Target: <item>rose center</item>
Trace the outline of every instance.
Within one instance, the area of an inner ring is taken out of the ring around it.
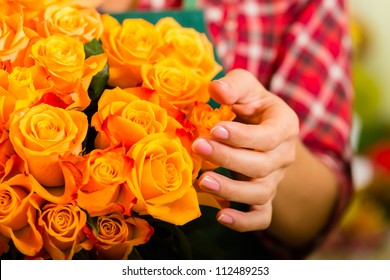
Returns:
[[[68,13],[65,17],[64,15],[60,15],[56,21],[55,20],[57,26],[68,29],[73,31],[73,30],[83,26],[86,25],[86,24],[82,17],[81,17],[75,12],[71,13]]]
[[[112,220],[103,221],[101,224],[101,233],[106,236],[115,236],[119,234],[120,232],[120,228],[118,224],[119,222],[114,219],[110,219]]]
[[[55,224],[56,232],[59,229],[67,229],[67,228],[69,224],[70,218],[69,213],[66,212],[68,211],[62,211],[56,215],[55,220]]]
[[[37,139],[54,141],[65,138],[65,133],[63,129],[63,126],[51,118],[45,118],[47,119],[43,119],[39,120],[33,128],[32,135]]]
[[[0,211],[2,217],[8,210],[13,203],[13,200],[11,195],[7,192],[2,192],[0,195],[0,204],[1,209]]]
[[[167,163],[166,166],[165,170],[165,174],[166,180],[169,185],[173,185],[178,181],[178,177],[179,175],[176,166],[172,163]]]
[[[115,164],[112,164],[108,162],[104,161],[97,161],[92,167],[92,174],[93,178],[99,182],[103,182],[104,183],[109,184],[113,183],[113,179],[117,178],[120,174],[119,169],[120,167]]]

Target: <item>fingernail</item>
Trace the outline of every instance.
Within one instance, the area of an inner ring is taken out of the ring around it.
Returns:
[[[216,126],[212,128],[211,131],[210,130],[212,136],[216,138],[225,140],[229,138],[229,133],[224,127],[220,126]]]
[[[227,89],[228,88],[228,84],[224,81],[220,79],[218,80],[216,80],[212,81],[217,83],[222,87],[220,88]]]
[[[212,147],[211,146],[205,139],[199,138],[194,141],[192,145],[192,150],[196,153],[202,154],[205,155],[210,155],[212,151]]]
[[[234,222],[232,217],[231,217],[227,215],[223,214],[219,216],[217,220],[219,222],[225,224],[233,224],[233,222]]]
[[[201,187],[211,191],[218,191],[220,188],[220,186],[218,182],[214,179],[209,176],[205,176],[200,182],[200,185]]]

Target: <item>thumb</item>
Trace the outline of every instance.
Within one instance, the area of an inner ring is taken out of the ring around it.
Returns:
[[[265,89],[257,79],[249,72],[245,70],[241,69],[236,69],[229,72],[223,77],[217,80],[212,81],[209,85],[209,91],[212,98],[217,102],[221,104],[233,105],[236,104],[245,104],[250,103],[260,98],[265,93]]]
[[[240,69],[237,69],[230,72],[221,79],[213,81],[209,86],[209,91],[212,98],[217,102],[221,104],[232,105],[232,108],[236,115],[236,120],[240,122],[251,124],[256,124],[260,123],[265,108],[267,108],[267,103],[268,103],[275,98],[264,98],[271,95],[270,94],[255,77],[248,71]]]

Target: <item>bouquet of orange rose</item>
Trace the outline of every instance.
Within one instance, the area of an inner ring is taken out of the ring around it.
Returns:
[[[214,59],[212,46],[205,34],[183,27],[171,18],[164,18],[155,24],[139,19],[127,19],[120,23],[109,15],[102,15],[96,10],[99,0],[82,1],[70,0],[0,0],[0,197],[0,255],[7,257],[37,259],[74,259],[81,255],[102,259],[126,259],[137,254],[136,246],[147,243],[156,233],[155,226],[161,226],[170,231],[201,216],[200,205],[206,200],[212,203],[214,198],[201,193],[196,187],[196,178],[202,170],[216,167],[193,154],[190,145],[196,137],[209,133],[210,128],[218,121],[234,119],[234,114],[228,105],[213,109],[208,104],[210,97],[206,86],[222,68]]]

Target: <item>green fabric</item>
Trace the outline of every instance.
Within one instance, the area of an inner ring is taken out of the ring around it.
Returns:
[[[158,12],[152,11],[134,11],[122,13],[110,14],[114,17],[120,22],[127,18],[142,18],[154,24],[160,19],[164,17],[172,17],[179,23],[183,26],[193,28],[200,32],[208,34],[207,32],[204,21],[203,11],[194,9],[188,10],[176,10],[156,11]]]
[[[183,10],[192,10],[197,8],[197,0],[183,0]]]

